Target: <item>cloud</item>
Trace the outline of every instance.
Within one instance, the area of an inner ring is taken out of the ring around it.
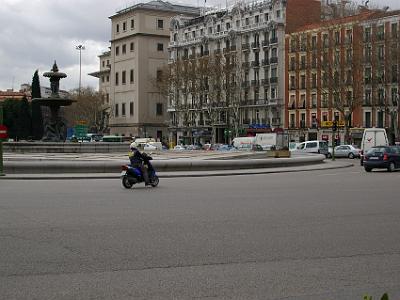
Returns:
[[[86,74],[99,69],[98,55],[108,49],[111,32],[111,22],[108,17],[114,15],[116,11],[133,5],[132,1],[120,0],[109,1],[87,0],[2,0],[0,7],[0,34],[1,38],[0,49],[0,91],[10,88],[19,89],[19,85],[23,83],[31,83],[33,73],[37,69],[42,73],[51,69],[54,60],[56,60],[61,71],[67,73],[68,77],[60,82],[61,88],[66,89],[77,88],[79,83],[79,53],[74,46],[81,44],[85,45],[85,49],[82,53],[82,85],[96,87],[98,83],[97,79]],[[393,9],[400,8],[400,0],[370,0],[382,6],[388,5]],[[181,0],[170,2],[183,4],[203,6],[205,1]],[[225,6],[226,0],[207,0],[207,5],[216,5]],[[48,85],[47,78],[40,77],[42,85]],[[229,4],[234,0],[228,0]]]

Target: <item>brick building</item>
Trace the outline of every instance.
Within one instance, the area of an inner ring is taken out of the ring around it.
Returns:
[[[386,12],[365,10],[359,14],[343,18],[324,21],[304,26],[286,35],[286,117],[285,128],[289,128],[290,139],[296,141],[319,139],[332,141],[332,137],[341,143],[348,142],[359,143],[363,129],[369,127],[385,127],[392,133],[392,141],[398,134],[398,98],[399,84],[398,80],[399,50],[398,28],[400,17],[399,11]],[[332,135],[332,123],[335,119],[338,123],[339,130]]]

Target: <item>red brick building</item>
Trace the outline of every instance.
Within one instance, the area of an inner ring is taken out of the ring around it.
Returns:
[[[364,127],[385,127],[394,136],[398,136],[399,111],[398,102],[399,83],[398,79],[399,61],[399,45],[398,32],[400,16],[400,12],[364,11],[358,15],[325,21],[301,27],[286,35],[286,67],[285,128],[289,129],[290,139],[296,141],[319,139],[332,141],[332,121],[337,120],[340,129],[335,134],[335,138],[341,142],[359,142]]]

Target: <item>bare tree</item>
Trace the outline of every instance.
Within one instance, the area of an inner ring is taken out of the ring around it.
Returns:
[[[80,95],[78,90],[73,90],[71,93],[72,99],[77,101],[70,106],[65,108],[65,117],[69,125],[76,124],[81,121],[85,121],[89,129],[96,132],[104,132],[108,125],[106,122],[107,111],[111,108],[105,103],[104,99],[104,95],[99,92],[94,91],[91,87],[87,87],[82,89]]]

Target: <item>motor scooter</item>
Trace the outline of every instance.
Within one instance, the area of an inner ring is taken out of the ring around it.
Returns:
[[[140,167],[134,167],[129,164],[121,166],[121,178],[123,187],[128,189],[132,188],[135,184],[144,182],[144,178]],[[158,186],[159,183],[159,179],[157,175],[155,170],[150,162],[153,158],[145,153],[142,154],[144,160],[144,164],[148,169],[149,181],[151,186],[154,187]]]

